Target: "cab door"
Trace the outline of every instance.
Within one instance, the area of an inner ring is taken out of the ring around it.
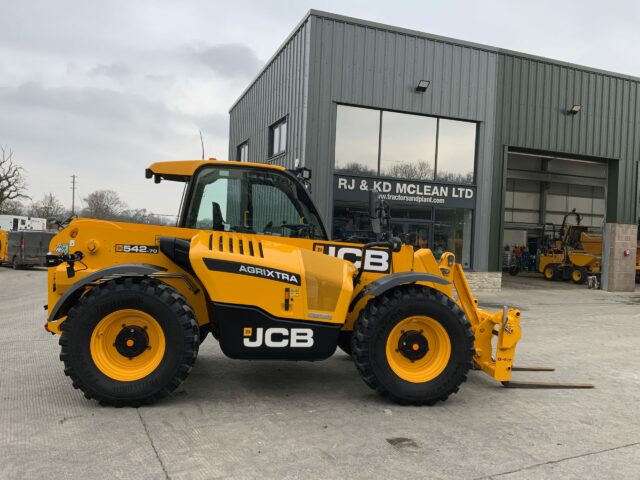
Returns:
[[[204,168],[196,174],[188,207],[186,227],[201,230],[190,242],[189,261],[208,294],[220,332],[220,345],[225,354],[233,358],[274,358],[321,359],[331,355],[336,347],[339,331],[346,319],[353,290],[354,267],[350,262],[325,256],[312,248],[315,242],[326,241],[326,233],[313,204],[303,186],[293,177],[283,172],[262,167],[216,166]]]

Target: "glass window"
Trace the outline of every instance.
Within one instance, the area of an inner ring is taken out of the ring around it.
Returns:
[[[382,118],[382,128],[380,166],[380,174],[392,177],[425,180],[433,180],[435,159],[437,119],[430,117],[384,111]]]
[[[339,172],[374,175],[378,175],[378,152],[380,121],[380,110],[351,107],[338,105],[337,109],[336,132],[335,165],[335,170]]]
[[[248,160],[248,142],[244,142],[237,147],[237,159],[242,162],[247,162]]]
[[[432,249],[437,260],[446,251],[453,252],[456,256],[457,262],[461,263],[464,268],[470,268],[470,248],[472,240],[472,209],[462,209],[444,208],[435,210],[434,235],[434,244]]]
[[[333,239],[339,241],[358,243],[366,243],[376,240],[376,236],[371,229],[368,205],[366,202],[335,202],[333,214]]]
[[[472,184],[474,180],[475,148],[476,142],[476,123],[439,119],[437,163],[436,176],[438,180],[457,183]]]
[[[269,134],[269,155],[272,156],[277,155],[286,151],[287,131],[287,126],[286,119],[284,119],[270,127]]]
[[[286,121],[285,121],[280,124],[280,152],[284,152],[286,150],[287,138],[287,125]]]
[[[210,167],[199,171],[191,196],[185,227],[190,228],[230,231],[267,235],[319,239],[326,239],[326,235],[318,214],[305,189],[297,180],[283,173],[245,167],[231,168]]]
[[[390,227],[393,235],[400,237],[404,243],[412,244],[417,248],[424,248],[431,245],[432,208],[423,206],[390,205],[391,222]],[[368,206],[368,202],[354,202],[336,201],[333,213],[333,240],[357,243],[363,243],[375,241],[376,237],[371,229]]]
[[[282,230],[292,230],[287,227],[281,227],[281,225],[293,225],[301,223],[300,215],[291,201],[284,192],[274,185],[258,183],[252,185],[253,220],[252,225],[256,231],[267,232],[278,235],[287,236],[288,231]]]

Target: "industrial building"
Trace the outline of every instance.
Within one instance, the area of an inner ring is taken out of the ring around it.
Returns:
[[[391,205],[394,232],[419,247],[453,251],[478,287],[500,288],[503,247],[510,244],[527,245],[533,250],[548,238],[550,224],[559,225],[565,214],[575,208],[582,217],[582,224],[604,233],[603,284],[609,291],[634,289],[635,257],[625,252],[636,248],[639,205],[640,113],[640,79],[507,50],[313,10],[306,15],[230,109],[229,159],[293,166],[296,160],[313,171],[313,196],[334,238],[368,232],[367,189],[376,188]]]

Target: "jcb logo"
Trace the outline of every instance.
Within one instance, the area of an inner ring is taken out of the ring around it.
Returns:
[[[348,246],[342,246],[327,244],[314,244],[314,250],[325,254],[352,262],[358,268],[360,268],[362,253],[360,248]],[[364,271],[373,272],[389,272],[390,266],[390,258],[391,254],[389,250],[377,249],[371,249],[366,251],[365,258]]]
[[[314,345],[313,330],[308,328],[294,328],[290,329],[278,327],[264,329],[261,327],[255,328],[255,338],[253,338],[253,328],[244,328],[243,333],[243,346],[250,348],[255,348],[263,346],[274,348],[292,347],[293,348],[309,348]]]

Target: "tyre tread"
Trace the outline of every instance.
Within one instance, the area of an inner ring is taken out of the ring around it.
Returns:
[[[86,399],[95,399],[102,405],[120,407],[128,406],[135,407],[151,404],[169,395],[186,379],[194,364],[198,354],[199,338],[199,327],[195,319],[195,314],[184,298],[172,287],[155,279],[127,277],[108,281],[98,285],[82,296],[79,300],[69,311],[67,319],[62,323],[61,328],[62,333],[59,342],[61,348],[60,359],[64,364],[64,373],[71,378],[73,387],[82,391]],[[182,327],[185,347],[181,361],[174,376],[166,385],[155,392],[142,398],[131,400],[110,397],[102,394],[82,379],[72,361],[71,345],[69,340],[75,325],[79,320],[83,310],[101,298],[123,291],[132,291],[154,296],[166,303],[175,315],[176,320]]]
[[[398,287],[371,300],[361,313],[355,325],[352,340],[352,356],[356,367],[363,381],[371,388],[381,395],[403,405],[433,405],[441,401],[445,401],[452,394],[458,392],[460,385],[466,381],[468,372],[473,366],[473,356],[475,355],[474,336],[470,323],[462,310],[452,299],[438,291],[427,287],[412,285]],[[375,372],[372,360],[372,344],[373,332],[377,324],[384,321],[385,317],[394,309],[405,303],[416,300],[426,302],[437,302],[451,310],[464,330],[466,342],[464,349],[466,353],[464,364],[448,380],[444,393],[440,393],[437,397],[417,400],[409,400],[386,388],[378,378]]]

